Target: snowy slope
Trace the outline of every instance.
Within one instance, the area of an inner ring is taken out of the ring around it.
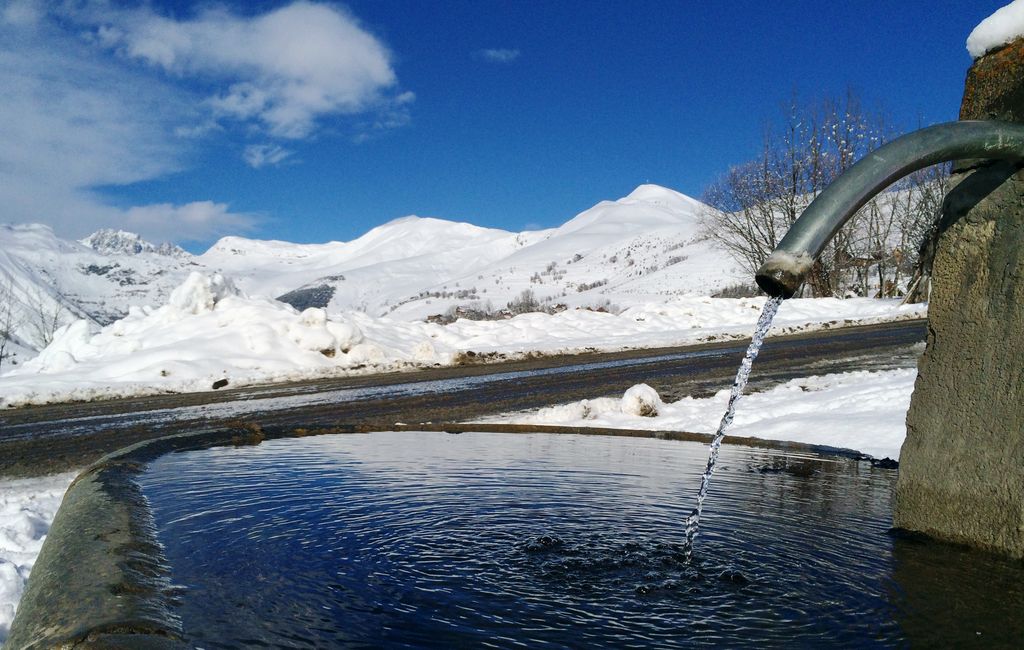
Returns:
[[[154,246],[129,233],[101,232],[79,243],[57,238],[49,227],[41,225],[0,225],[0,288],[11,286],[19,315],[15,335],[21,344],[34,348],[41,346],[40,333],[34,322],[39,313],[56,314],[61,325],[81,317],[103,325],[125,316],[129,305],[160,304],[166,301],[172,289],[181,283],[195,264],[189,255],[174,245]]]
[[[672,296],[710,295],[728,285],[745,281],[734,266],[699,236],[700,213],[707,207],[691,198],[660,186],[644,185],[618,201],[604,201],[553,230],[534,234],[536,241],[481,268],[472,269],[432,289],[434,293],[469,290],[498,309],[528,288],[539,301],[572,307],[626,307]],[[401,318],[420,318],[466,300],[434,295],[426,299],[406,302],[393,312]]]
[[[516,233],[431,218],[407,217],[379,226],[353,241],[306,244],[224,237],[196,260],[206,268],[230,276],[246,294],[283,298],[298,308],[321,307],[331,311],[360,310],[375,316],[389,315],[402,320],[420,320],[456,305],[487,304],[499,310],[526,289],[533,290],[537,298],[552,305],[599,307],[612,302],[620,307],[672,295],[709,295],[725,286],[746,280],[699,236],[700,213],[708,208],[696,200],[657,185],[642,185],[622,200],[601,202],[556,229]]]
[[[514,233],[437,219],[410,216],[387,223],[350,242],[331,242],[324,244],[291,244],[286,242],[249,240],[237,237],[223,238],[198,259],[206,267],[232,277],[245,293],[276,297],[296,291],[310,290],[323,298],[302,306],[330,307],[335,310],[355,309],[379,311],[410,293],[443,282],[467,268],[478,267],[493,259],[507,256],[522,245],[523,239]]]
[[[542,278],[538,293],[552,294],[549,284],[580,293],[604,295],[631,303],[627,296],[674,295],[709,295],[727,283],[741,280],[731,264],[723,263],[721,255],[699,236],[701,211],[708,208],[697,201],[669,189],[645,184],[618,201],[605,201],[582,213],[556,230],[547,238],[509,258],[507,262],[512,266],[538,267],[543,262],[556,264],[564,275],[560,282]],[[580,287],[603,282],[608,283],[592,290],[579,291]],[[583,300],[569,300],[570,304],[592,300],[592,295]]]
[[[283,299],[298,308],[323,307],[332,313],[355,310],[402,320],[421,320],[455,306],[487,306],[498,311],[528,288],[544,305],[620,309],[677,295],[709,295],[725,286],[747,281],[726,258],[699,237],[700,202],[663,187],[643,185],[622,200],[601,202],[555,229],[517,233],[432,218],[406,217],[381,225],[352,241],[305,244],[226,237],[196,258],[172,244],[154,245],[123,231],[101,231],[79,242],[60,240],[48,227],[36,225],[0,226],[0,281],[11,277],[19,300],[30,308],[34,300],[62,305],[67,317],[84,317],[102,325],[124,316],[129,306],[160,306],[191,271],[225,274],[248,296]],[[19,329],[23,344],[39,347],[39,337]]]

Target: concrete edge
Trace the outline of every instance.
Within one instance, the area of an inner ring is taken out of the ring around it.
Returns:
[[[109,454],[82,472],[71,484],[51,526],[14,619],[5,650],[53,648],[187,648],[180,621],[174,611],[179,590],[169,581],[169,569],[158,541],[150,507],[134,478],[152,461],[164,454],[223,446],[259,445],[265,440],[336,434],[366,433],[383,430],[375,426],[341,426],[322,428],[281,428],[266,430],[252,422],[240,422],[214,430],[203,430],[144,441]],[[713,437],[709,434],[677,431],[655,431],[582,427],[472,423],[395,424],[395,431],[489,432],[518,434],[543,433],[635,437],[708,443]],[[853,450],[790,442],[726,436],[725,444],[859,460],[873,460]]]

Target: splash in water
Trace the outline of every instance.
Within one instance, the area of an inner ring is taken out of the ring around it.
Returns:
[[[734,419],[736,405],[746,385],[753,363],[757,356],[767,333],[782,301],[783,297],[774,297],[768,299],[761,314],[751,341],[734,381],[726,410],[710,446],[709,456],[698,493],[696,506],[687,518],[685,526],[685,552],[688,559],[692,553],[693,543],[699,529],[699,523],[703,505],[715,467],[724,435]]]

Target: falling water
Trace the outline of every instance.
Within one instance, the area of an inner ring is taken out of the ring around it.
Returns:
[[[706,497],[725,433],[732,423],[735,413],[736,404],[746,385],[753,363],[757,356],[767,333],[782,301],[783,297],[772,297],[766,302],[743,360],[739,368],[733,384],[726,411],[722,418],[716,433],[710,445],[709,456],[698,493],[696,506],[687,518],[685,526],[685,551],[688,558],[692,553],[693,542],[698,532],[703,503]]]

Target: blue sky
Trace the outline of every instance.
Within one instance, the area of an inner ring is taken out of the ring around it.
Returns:
[[[200,250],[224,233],[307,242],[351,239],[378,224],[413,213],[514,230],[558,225],[600,200],[618,198],[647,181],[697,196],[714,176],[756,154],[764,126],[795,93],[810,101],[853,88],[868,106],[885,110],[906,128],[955,119],[969,59],[963,44],[971,29],[1005,1],[902,0],[898,2],[620,2],[356,0],[342,4],[297,2],[195,3],[54,2],[9,0],[0,14],[0,132],[0,222],[47,222],[62,236],[78,238],[99,227],[124,228]]]

